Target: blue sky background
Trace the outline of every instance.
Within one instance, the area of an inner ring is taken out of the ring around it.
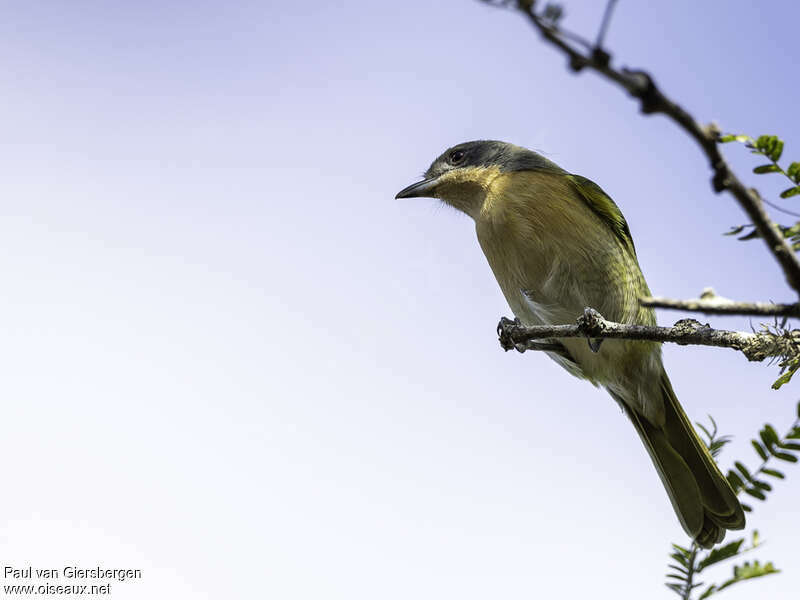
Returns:
[[[114,585],[113,598],[500,598],[565,597],[668,598],[662,582],[670,542],[685,539],[652,466],[631,426],[605,393],[571,377],[543,356],[501,352],[493,330],[507,308],[480,251],[469,219],[430,200],[392,200],[448,145],[475,138],[503,139],[539,150],[563,167],[596,180],[626,213],[645,275],[654,294],[693,298],[705,285],[736,299],[792,301],[779,270],[758,242],[743,243],[719,234],[747,220],[730,198],[711,194],[708,167],[692,142],[663,117],[641,117],[633,100],[591,73],[574,76],[519,16],[469,0],[337,3],[142,1],[136,2],[5,2],[0,27],[2,240],[3,411],[0,555],[5,563],[59,568],[70,563],[143,568],[143,581]],[[726,131],[781,134],[789,160],[800,158],[795,2],[620,2],[607,40],[617,63],[649,69],[666,91],[703,121],[717,120]],[[782,430],[793,419],[799,384],[771,392],[777,371],[725,350],[667,347],[664,358],[675,389],[693,420],[711,413],[734,440],[720,462],[756,462],[748,441],[767,420]],[[726,598],[789,597],[800,583],[797,512],[800,474],[789,466],[789,476],[749,520],[768,542],[753,558],[772,559],[785,573],[726,592]],[[605,3],[570,0],[566,25],[593,37]],[[747,181],[774,198],[783,182],[747,174],[756,163],[742,147],[724,148]],[[749,319],[713,318],[718,327],[750,328]],[[664,312],[658,321],[668,325],[683,315]]]

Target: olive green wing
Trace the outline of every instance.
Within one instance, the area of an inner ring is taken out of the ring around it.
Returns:
[[[591,210],[609,227],[625,248],[629,249],[632,255],[636,256],[635,248],[628,225],[620,209],[610,197],[596,184],[587,178],[577,175],[567,174],[566,178]]]

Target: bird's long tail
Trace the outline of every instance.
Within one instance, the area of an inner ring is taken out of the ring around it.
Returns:
[[[675,511],[685,531],[703,548],[709,548],[723,539],[727,529],[742,529],[745,525],[745,517],[741,505],[727,480],[720,471],[704,443],[697,434],[675,395],[666,373],[661,376],[660,387],[664,402],[665,418],[663,427],[657,427],[628,407],[620,402],[633,423],[650,456],[665,487]]]

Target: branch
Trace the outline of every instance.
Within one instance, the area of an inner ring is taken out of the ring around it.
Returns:
[[[685,110],[662,93],[650,75],[642,70],[616,69],[610,66],[610,55],[599,47],[595,46],[590,53],[585,54],[569,44],[567,40],[572,36],[534,11],[535,0],[517,0],[515,8],[524,14],[545,39],[569,57],[569,67],[576,72],[586,68],[590,68],[616,83],[641,102],[641,112],[645,114],[663,114],[672,120],[700,145],[713,170],[712,185],[716,192],[728,191],[736,200],[745,212],[784,272],[788,285],[800,295],[800,261],[778,229],[770,220],[761,197],[755,189],[746,187],[738,178],[721,155],[718,146],[719,131],[715,126],[703,127]],[[514,4],[506,1],[481,0],[485,3],[504,6]]]
[[[682,345],[697,345],[729,348],[740,351],[751,361],[762,361],[767,358],[776,357],[784,358],[797,356],[800,348],[800,331],[787,332],[781,335],[766,331],[754,333],[714,329],[693,319],[683,319],[671,327],[625,324],[608,321],[597,311],[587,307],[574,325],[524,326],[517,320],[502,318],[497,328],[500,343],[504,350],[515,349],[521,353],[527,350],[564,352],[562,347],[552,342],[553,338],[620,339],[656,342],[670,342]],[[590,341],[590,348],[597,349],[599,345]]]
[[[790,317],[800,317],[800,304],[780,304],[760,302],[743,302],[735,301],[716,295],[712,288],[706,288],[698,299],[680,300],[661,297],[641,297],[638,302],[643,306],[661,308],[720,315],[740,315]]]

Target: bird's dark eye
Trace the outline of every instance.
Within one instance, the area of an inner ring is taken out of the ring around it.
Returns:
[[[449,155],[448,159],[451,164],[456,165],[463,161],[465,155],[464,151],[460,150],[453,150]]]

